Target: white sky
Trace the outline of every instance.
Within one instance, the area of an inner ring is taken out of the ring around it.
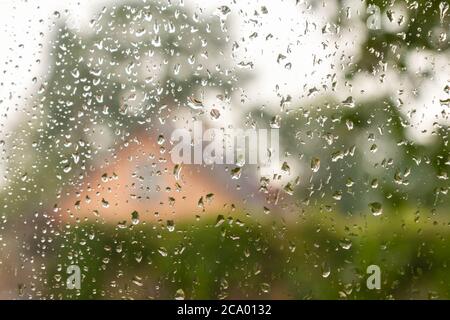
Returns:
[[[205,14],[212,14],[220,5],[228,5],[232,10],[230,17],[233,24],[229,29],[234,31],[236,38],[247,37],[256,31],[260,34],[257,38],[247,42],[247,52],[241,59],[254,62],[255,68],[252,73],[256,75],[245,93],[252,102],[258,101],[271,105],[276,97],[275,86],[280,85],[279,93],[284,95],[299,92],[306,83],[312,87],[315,81],[318,85],[329,67],[323,63],[320,70],[312,64],[313,55],[320,44],[320,29],[300,36],[298,30],[304,30],[306,21],[311,24],[318,19],[313,16],[301,13],[294,1],[240,1],[206,0],[186,0],[184,5],[195,8],[201,8]],[[112,0],[101,1],[83,0],[44,0],[34,1],[0,0],[0,36],[2,43],[0,47],[0,61],[5,72],[1,77],[3,84],[0,88],[0,100],[10,101],[7,106],[20,105],[28,95],[36,91],[41,76],[45,77],[49,40],[52,34],[52,24],[58,19],[53,12],[59,11],[62,19],[68,18],[71,24],[78,26],[86,25],[98,10],[105,4],[117,2]],[[249,18],[253,18],[253,12],[265,5],[270,13],[260,18],[262,24],[259,28],[247,22]],[[276,62],[279,53],[288,57],[280,63]],[[267,42],[264,38],[271,32],[274,37]],[[288,71],[284,66],[288,62],[292,62],[292,68]],[[34,86],[32,80],[35,76],[39,78]],[[288,46],[292,50],[290,54],[286,53]],[[42,59],[41,63],[36,63],[36,59]]]
[[[232,12],[229,18],[233,23],[229,29],[233,31],[232,40],[237,40],[243,37],[247,39],[240,59],[254,62],[253,79],[245,88],[245,94],[251,103],[264,105],[277,109],[281,96],[291,95],[294,102],[305,101],[306,90],[315,87],[320,90],[329,73],[338,72],[329,68],[340,57],[326,57],[333,52],[336,38],[329,38],[322,34],[322,28],[328,20],[328,16],[337,9],[332,1],[326,1],[326,7],[319,7],[320,12],[302,11],[303,5],[297,5],[295,0],[276,1],[272,0],[185,0],[185,6],[202,10],[206,14],[212,14],[218,6],[228,5]],[[62,19],[68,18],[73,25],[85,26],[104,4],[119,2],[114,0],[27,0],[0,0],[0,53],[1,73],[0,100],[4,101],[0,106],[0,124],[11,123],[11,117],[5,117],[14,107],[23,105],[45,76],[49,41],[53,29],[52,25],[57,18],[53,12],[59,11]],[[448,58],[440,58],[434,68],[436,76],[428,82],[422,84],[427,90],[416,103],[405,94],[402,99],[413,104],[412,108],[422,108],[421,129],[430,125],[441,111],[439,102],[450,71]],[[387,81],[382,85],[369,77],[357,82],[355,88],[365,88],[370,97],[398,88],[398,79],[395,75],[387,75]],[[342,36],[337,43],[341,46],[340,51],[354,54],[363,32],[358,32],[342,30]],[[255,10],[260,11],[261,6],[266,6],[269,13],[258,17],[260,24],[256,26],[249,22]],[[358,97],[358,91],[352,92],[342,85],[343,81],[339,81],[338,98],[344,98],[351,93]],[[353,9],[352,16],[356,15],[358,10],[365,10],[359,0],[346,0]],[[430,59],[413,60],[411,65],[418,68],[431,64]],[[287,58],[277,63],[278,54],[284,54]],[[249,35],[256,31],[259,35],[254,39],[249,39]],[[270,32],[274,37],[268,41],[264,39]],[[292,63],[291,69],[285,69],[285,63]],[[313,64],[314,59],[323,61],[319,64]],[[390,86],[389,80],[396,82],[396,86]],[[321,45],[329,40],[327,49]],[[34,77],[38,77],[36,83],[31,82]],[[280,86],[278,92],[274,89],[276,85]],[[304,32],[307,24],[308,32]],[[399,93],[391,92],[394,96]],[[180,0],[172,0],[176,3]]]

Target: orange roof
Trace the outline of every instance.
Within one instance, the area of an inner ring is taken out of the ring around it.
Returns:
[[[127,144],[122,144],[116,154],[111,156],[89,173],[88,177],[67,196],[62,202],[63,215],[68,214],[73,217],[93,219],[99,218],[112,223],[131,219],[132,212],[137,211],[141,220],[193,218],[197,215],[205,213],[219,213],[230,209],[231,205],[244,201],[241,197],[236,195],[236,180],[231,180],[230,175],[223,176],[223,168],[220,168],[222,175],[218,174],[219,170],[207,166],[189,165],[182,165],[178,181],[174,173],[175,164],[171,162],[170,155],[167,150],[162,152],[155,138],[146,133],[139,135]]]

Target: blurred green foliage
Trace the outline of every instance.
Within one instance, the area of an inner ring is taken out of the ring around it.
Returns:
[[[45,297],[59,299],[120,299],[138,298],[145,299],[174,299],[179,288],[183,290],[186,299],[219,299],[230,298],[241,299],[256,298],[269,299],[409,299],[450,298],[450,273],[448,268],[450,243],[450,221],[439,217],[433,212],[421,212],[406,208],[386,213],[386,218],[367,216],[345,217],[334,212],[320,211],[300,216],[294,221],[273,223],[257,222],[252,218],[238,214],[220,219],[204,218],[196,222],[178,223],[171,233],[163,223],[157,224],[120,227],[81,223],[74,225],[55,241],[56,250],[48,259],[53,262],[49,271],[49,291]],[[80,266],[83,276],[81,290],[67,290],[64,282],[66,267],[73,264]],[[381,290],[368,290],[366,286],[367,277],[366,268],[373,263],[381,268]]]

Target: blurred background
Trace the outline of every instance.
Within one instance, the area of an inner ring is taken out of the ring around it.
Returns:
[[[450,22],[448,1],[376,0],[336,0],[232,1],[212,0],[1,1],[0,96],[0,299],[448,299],[450,295],[449,135],[450,79]],[[234,129],[277,129],[280,134],[280,162],[268,168],[242,163],[214,165],[175,164],[171,161],[172,131],[178,128],[189,129],[193,121],[201,121],[205,128]],[[381,289],[370,290],[366,284],[370,264],[381,269]],[[68,266],[80,267],[81,289],[67,288]]]

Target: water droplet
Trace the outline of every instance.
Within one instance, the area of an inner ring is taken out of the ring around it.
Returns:
[[[165,140],[164,136],[163,135],[159,135],[158,138],[157,143],[160,145],[164,144]]]
[[[137,225],[139,222],[139,213],[137,211],[133,211],[131,214],[131,221],[133,225]]]
[[[347,128],[349,131],[353,129],[354,125],[352,121],[348,119],[347,118],[346,123]]]
[[[240,178],[242,172],[242,168],[241,167],[237,167],[231,170],[231,175],[232,179],[235,179],[236,180]]]
[[[223,5],[223,6],[218,7],[215,13],[221,20],[226,20],[226,19],[231,12],[231,9],[227,6]]]
[[[184,292],[181,288],[177,290],[175,294],[175,300],[184,300],[185,298],[185,294]]]
[[[449,4],[445,1],[441,1],[439,5],[440,15],[440,19],[441,23],[443,23],[446,15],[449,9]]]
[[[159,249],[158,247],[158,252],[161,256],[166,257],[167,257],[168,253],[166,248],[164,247],[160,247]]]
[[[342,100],[342,105],[346,107],[352,108],[356,105],[355,104],[354,100],[352,96],[347,97],[343,102]]]
[[[187,103],[189,107],[195,110],[199,110],[204,108],[202,101],[199,100],[193,97],[188,97],[188,101]]]
[[[285,173],[290,174],[290,168],[288,164],[286,163],[288,162],[284,162],[282,165],[281,170]]]
[[[210,114],[212,118],[212,119],[217,120],[220,116],[220,111],[217,109],[213,108],[210,112]]]
[[[108,208],[109,206],[109,202],[103,198],[102,199],[102,205],[104,208]]]
[[[169,232],[173,232],[175,229],[175,224],[173,220],[167,220],[166,225]]]
[[[261,283],[260,288],[263,293],[268,293],[270,292],[270,288],[271,288],[269,284],[267,283]]]
[[[382,212],[383,212],[381,203],[377,202],[373,202],[369,204],[369,206],[373,215],[376,216],[378,216],[382,214]]]
[[[235,163],[237,167],[238,167],[242,168],[245,164],[246,163],[245,159],[245,155],[241,154],[238,154],[237,156],[236,163]]]
[[[320,159],[315,157],[311,159],[311,169],[313,172],[317,172],[320,168]]]
[[[273,129],[278,129],[280,128],[281,118],[279,115],[277,115],[273,117],[270,122],[270,127]]]
[[[340,242],[340,246],[345,250],[349,250],[351,248],[352,244],[351,240],[345,238],[341,241]]]
[[[331,273],[331,271],[330,267],[328,263],[324,262],[324,264],[323,262],[321,266],[322,272],[322,277],[324,278],[328,278]]]
[[[218,215],[216,220],[215,227],[218,227],[224,223],[225,219],[223,215]]]
[[[337,191],[333,194],[333,198],[338,201],[342,199],[342,193],[341,191]]]
[[[292,195],[293,195],[294,191],[294,186],[293,188],[292,182],[291,184],[290,182],[286,184],[283,189],[287,194]]]
[[[176,164],[175,167],[174,165],[173,174],[176,180],[179,181],[180,179],[180,175],[182,167],[182,165],[181,164]]]

